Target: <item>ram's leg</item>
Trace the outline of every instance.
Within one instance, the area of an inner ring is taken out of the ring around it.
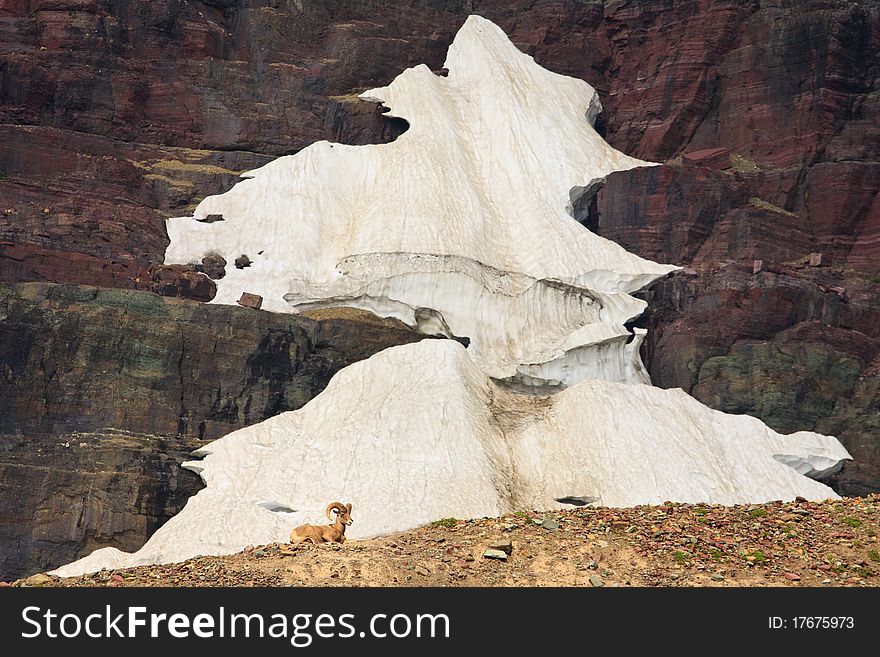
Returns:
[[[297,530],[303,528],[296,528],[291,532],[290,537],[290,544],[298,544],[310,540],[314,543],[315,542],[310,534],[303,534],[297,533]]]

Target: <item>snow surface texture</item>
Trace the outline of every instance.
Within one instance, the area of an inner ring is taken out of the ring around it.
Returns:
[[[286,312],[335,305],[353,306],[398,319],[427,333],[470,338],[471,355],[488,375],[526,385],[569,385],[586,377],[629,382],[650,382],[623,324],[642,313],[646,304],[628,294],[677,268],[642,259],[581,226],[570,213],[575,196],[612,172],[649,164],[612,149],[591,126],[601,107],[596,91],[585,82],[545,70],[511,43],[502,30],[487,20],[472,15],[456,36],[447,55],[448,78],[436,75],[423,64],[407,70],[386,87],[364,92],[361,98],[379,101],[412,127],[390,145],[350,146],[322,141],[246,174],[247,178],[225,194],[206,198],[191,217],[168,220],[167,263],[196,263],[209,253],[220,253],[229,263],[225,277],[217,281],[216,303],[234,304],[243,291],[263,295],[263,309]],[[253,264],[240,270],[231,263],[246,254]],[[213,213],[223,215],[223,221],[199,222]]]
[[[324,391],[304,407],[232,433],[198,450],[205,459],[187,463],[208,485],[133,555],[107,547],[54,572],[66,576],[122,566],[180,561],[197,555],[234,553],[247,546],[287,540],[293,526],[321,522],[328,502],[352,503],[354,522],[346,534],[357,539],[408,529],[440,518],[493,516],[517,510],[566,508],[559,500],[578,498],[613,507],[672,501],[732,504],[780,499],[837,497],[829,487],[811,479],[836,471],[849,455],[836,439],[811,432],[779,435],[754,418],[714,412],[681,391],[652,388],[637,353],[644,333],[628,334],[622,325],[644,307],[628,293],[672,269],[639,258],[582,228],[563,207],[572,194],[613,170],[643,164],[608,147],[587,123],[600,109],[595,93],[585,83],[547,72],[516,50],[496,26],[472,16],[456,37],[447,60],[449,78],[437,77],[423,66],[408,70],[389,87],[369,92],[412,121],[412,128],[391,145],[352,147],[320,143],[261,168],[227,194],[204,200],[196,215],[224,214],[224,222],[169,221],[169,260],[188,262],[216,250],[229,261],[244,253],[255,262],[243,270],[231,269],[218,284],[218,301],[231,304],[243,290],[262,294],[267,308],[283,311],[342,303],[396,316],[427,331],[471,337],[469,349],[452,340],[431,340],[389,349],[339,372]],[[500,378],[537,390],[549,383],[570,385],[553,395],[521,394],[494,381]]]
[[[352,502],[354,522],[345,535],[354,539],[409,529],[443,517],[468,518],[499,515],[521,509],[571,508],[556,501],[565,497],[594,498],[599,505],[626,506],[669,500],[731,504],[795,498],[824,499],[835,495],[827,486],[802,476],[788,463],[814,475],[833,468],[849,455],[834,438],[806,432],[782,436],[750,416],[733,416],[709,409],[682,391],[589,379],[551,396],[525,395],[502,388],[486,377],[459,343],[449,340],[430,340],[389,349],[340,371],[321,394],[298,411],[288,412],[223,437],[198,451],[206,458],[186,465],[199,472],[207,484],[134,555],[108,547],[54,572],[68,576],[101,569],[180,561],[200,554],[229,554],[253,545],[287,541],[292,527],[305,522],[326,523],[322,513],[330,501]]]

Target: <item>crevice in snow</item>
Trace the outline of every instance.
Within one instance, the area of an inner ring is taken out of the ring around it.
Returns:
[[[296,510],[282,504],[273,500],[264,500],[256,503],[256,506],[266,509],[274,513],[296,513]]]
[[[606,181],[606,177],[601,177],[593,180],[584,186],[573,186],[569,192],[569,204],[566,209],[569,214],[579,223],[594,232],[596,227],[589,225],[591,214],[591,209],[594,204],[595,198],[599,191],[604,185]]]
[[[588,506],[599,502],[599,498],[592,496],[566,496],[564,497],[556,498],[556,501],[562,504],[571,505],[578,507]]]
[[[839,472],[843,465],[844,461],[836,458],[832,458],[816,455],[810,455],[809,457],[787,454],[774,454],[774,458],[778,461],[790,467],[800,474],[807,477],[818,480],[823,480]]]

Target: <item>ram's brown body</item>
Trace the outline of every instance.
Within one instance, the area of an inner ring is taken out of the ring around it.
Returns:
[[[290,542],[294,544],[310,541],[314,543],[334,542],[345,543],[345,528],[352,523],[351,514],[352,504],[345,505],[339,502],[334,502],[327,507],[326,514],[328,518],[332,519],[331,511],[336,510],[337,514],[334,522],[329,525],[316,525],[306,524],[295,528],[290,534]]]

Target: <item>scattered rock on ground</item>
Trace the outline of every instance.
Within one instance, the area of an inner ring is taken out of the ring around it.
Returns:
[[[491,559],[506,561],[508,557],[507,553],[501,550],[488,548],[484,551],[483,556],[484,558]]]
[[[19,581],[19,586],[26,587],[41,587],[46,585],[52,583],[54,578],[44,573],[38,573]]]
[[[306,546],[291,550],[286,545],[269,545],[224,557],[198,557],[179,564],[147,566],[47,581],[44,586],[601,586],[685,586],[824,586],[855,587],[880,586],[880,495],[817,502],[801,501],[731,506],[666,503],[663,508],[648,506],[623,509],[586,507],[557,513],[561,529],[550,533],[528,516],[507,515],[502,518],[461,521],[453,527],[427,525],[414,530],[370,540],[348,540],[344,545]],[[501,524],[516,524],[516,559],[509,558],[497,533]]]
[[[501,551],[508,555],[508,556],[512,554],[513,548],[512,542],[509,540],[500,540],[492,542],[488,545],[488,548]]]

